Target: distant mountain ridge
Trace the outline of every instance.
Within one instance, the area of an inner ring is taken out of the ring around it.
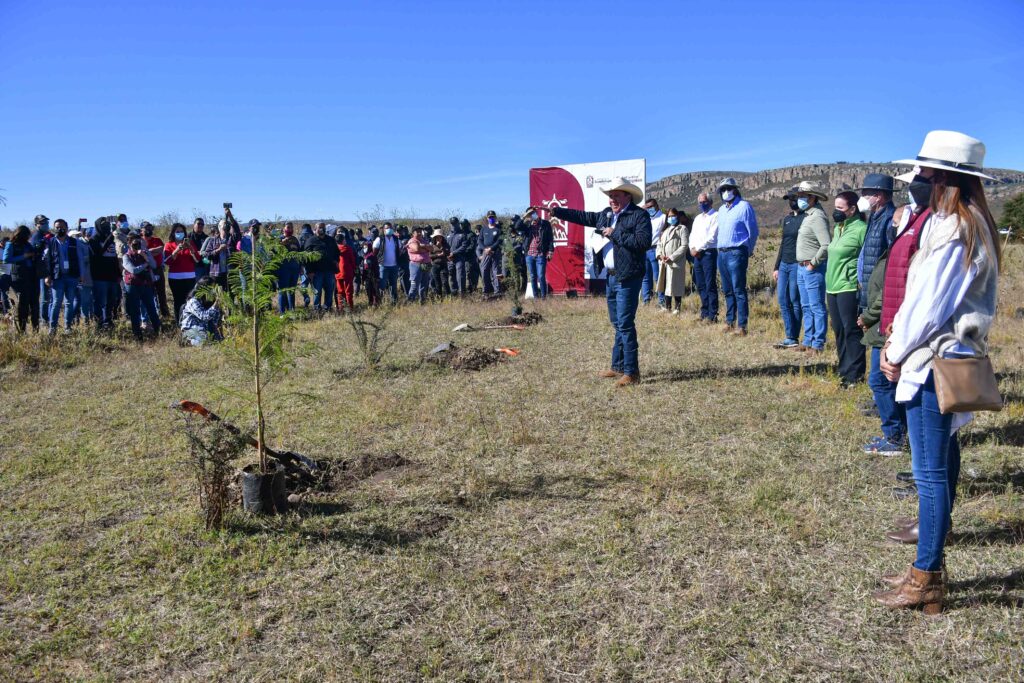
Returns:
[[[662,208],[677,207],[691,214],[696,210],[697,196],[704,191],[713,192],[724,177],[733,177],[739,185],[742,196],[754,206],[762,225],[778,224],[789,208],[781,198],[788,189],[803,180],[815,180],[833,196],[841,191],[859,187],[867,173],[883,173],[895,176],[910,170],[907,166],[888,163],[855,163],[837,162],[828,164],[808,164],[771,169],[754,172],[728,171],[698,171],[674,174],[647,184],[647,195],[658,200]],[[985,169],[986,173],[997,178],[1001,182],[985,181],[986,196],[997,219],[1006,200],[1024,189],[1024,171],[1001,169]],[[905,184],[897,182],[896,204],[906,203]]]

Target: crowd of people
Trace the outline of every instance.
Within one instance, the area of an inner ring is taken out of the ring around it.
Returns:
[[[1001,249],[982,184],[983,143],[958,132],[932,131],[917,158],[902,161],[915,169],[899,177],[872,173],[855,189],[831,193],[812,180],[801,181],[782,197],[790,206],[773,271],[784,335],[775,348],[812,357],[822,354],[831,323],[842,387],[869,383],[881,433],[864,446],[865,453],[897,456],[909,447],[920,506],[918,519],[905,520],[889,537],[918,545],[917,559],[905,572],[883,578],[892,588],[875,596],[886,605],[940,611],[945,594],[944,543],[950,527],[960,462],[957,430],[972,416],[940,411],[931,363],[937,357],[987,355],[987,337],[994,315]],[[45,323],[52,334],[79,321],[107,329],[123,313],[137,337],[161,331],[162,321],[173,320],[187,343],[202,344],[219,337],[221,313],[208,293],[213,286],[227,287],[232,253],[254,253],[265,226],[253,219],[243,230],[228,207],[212,235],[200,218],[190,228],[175,222],[163,240],[148,221],[133,229],[124,215],[99,218],[92,227],[36,216],[34,230],[22,225],[3,243],[0,305],[9,310],[8,287],[17,294],[16,325],[19,331]],[[726,178],[711,192],[700,193],[692,218],[676,207],[665,211],[638,186],[619,178],[603,188],[610,206],[598,213],[558,207],[547,212],[551,218],[596,228],[587,246],[605,279],[609,318],[615,331],[610,368],[600,373],[625,388],[641,381],[635,314],[640,304],[656,302],[660,308],[677,316],[691,282],[701,300],[695,323],[719,324],[719,289],[725,301],[723,333],[745,338],[749,323],[747,268],[760,236],[756,214],[734,178]],[[532,206],[511,221],[507,235],[493,210],[476,226],[453,217],[447,230],[438,225],[350,227],[318,224],[267,226],[265,231],[290,251],[316,254],[311,260],[286,262],[277,272],[280,312],[296,309],[295,292],[317,313],[350,307],[364,294],[368,305],[471,295],[500,296],[513,268],[539,299],[549,295],[545,269],[554,252],[552,226],[541,208]],[[896,182],[905,182],[910,203],[896,207]]]

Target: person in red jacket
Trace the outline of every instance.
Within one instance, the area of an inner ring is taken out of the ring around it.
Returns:
[[[195,285],[196,279],[196,266],[201,262],[201,258],[191,239],[186,239],[186,233],[185,226],[176,222],[172,227],[167,242],[164,247],[164,263],[167,269],[167,276],[173,299],[175,321],[179,321],[181,310]]]
[[[336,275],[336,284],[335,293],[338,310],[342,308],[343,302],[351,309],[353,305],[354,282],[357,266],[355,252],[350,242],[347,230],[339,228],[336,235],[339,251],[339,269]]]

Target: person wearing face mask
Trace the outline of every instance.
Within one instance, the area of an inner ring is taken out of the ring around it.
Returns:
[[[839,382],[842,388],[848,388],[863,382],[866,369],[865,349],[861,343],[863,332],[857,321],[859,313],[859,286],[857,278],[857,261],[863,246],[867,225],[857,208],[858,195],[851,191],[843,191],[836,196],[834,202],[833,220],[835,224],[834,236],[829,245],[825,280],[828,308],[837,348]]]
[[[62,302],[64,305],[65,332],[70,332],[73,318],[72,312],[77,290],[81,280],[81,270],[78,255],[78,244],[76,239],[68,235],[68,225],[64,219],[57,219],[54,223],[55,234],[47,243],[44,259],[46,267],[45,285],[50,288],[52,298],[50,308],[47,313],[50,335],[56,334]]]
[[[383,234],[374,241],[373,248],[375,255],[380,267],[380,285],[382,289],[388,289],[392,305],[398,305],[398,281],[400,276],[399,267],[399,253],[401,249],[401,242],[390,223],[385,223]]]
[[[469,237],[464,233],[458,218],[452,216],[449,220],[450,230],[447,238],[450,250],[450,256],[448,269],[451,293],[457,296],[464,296],[468,291],[468,282],[470,255]]]
[[[624,387],[640,383],[638,345],[635,318],[645,268],[646,254],[651,244],[650,215],[635,204],[642,200],[644,193],[642,189],[622,178],[617,178],[600,190],[609,197],[609,207],[601,212],[590,212],[564,208],[551,209],[552,217],[580,225],[594,227],[613,245],[609,260],[604,261],[609,271],[606,294],[609,316],[615,330],[610,369],[598,373],[601,378],[618,379],[617,386]]]
[[[860,287],[859,306],[861,310],[867,308],[867,285],[878,259],[891,245],[895,238],[895,232],[892,227],[892,222],[895,211],[895,206],[892,200],[894,180],[891,175],[872,173],[865,176],[862,186],[856,190],[861,195],[856,208],[867,217],[867,228],[864,245],[858,260],[858,280]]]
[[[211,265],[209,261],[205,256],[204,247],[206,240],[213,236],[205,233],[205,219],[197,217],[194,221],[189,237],[196,252],[204,256],[204,258],[196,266],[197,279],[211,275]],[[230,215],[230,209],[226,209],[226,213]]]
[[[40,259],[31,243],[31,230],[23,224],[16,229],[11,239],[4,247],[2,256],[3,262],[11,267],[12,288],[18,297],[16,328],[19,333],[24,333],[30,320],[34,331],[38,331],[40,314],[39,307],[40,286],[36,263]]]
[[[944,549],[951,524],[960,470],[959,429],[972,420],[972,412],[941,411],[934,373],[934,357],[983,357],[989,354],[989,332],[996,313],[1002,253],[999,236],[986,200],[982,179],[995,180],[982,171],[985,147],[981,141],[953,130],[929,132],[917,157],[894,162],[916,166],[908,189],[924,217],[918,250],[909,267],[904,298],[892,323],[892,332],[882,349],[880,363],[885,377],[897,383],[897,401],[905,404],[913,472],[919,500],[916,559],[904,572],[883,575],[882,580],[892,588],[873,595],[877,602],[894,609],[921,609],[927,614],[938,614],[943,608],[947,589],[944,568]]]
[[[481,225],[476,225],[474,229],[468,220],[463,218],[461,222],[462,233],[467,236],[468,252],[467,291],[470,294],[475,293],[479,285],[481,275],[479,258],[477,256],[477,249]]]
[[[648,213],[651,218],[652,230],[652,248],[648,250],[645,268],[645,274],[641,290],[641,299],[644,304],[650,303],[652,295],[656,288],[656,284],[659,280],[659,267],[662,262],[657,253],[657,247],[662,232],[666,224],[666,215],[661,211],[657,200],[648,198],[643,207]],[[665,306],[665,294],[658,293],[658,304],[660,310],[667,310]]]
[[[693,260],[693,276],[701,301],[701,306],[698,321],[704,324],[715,324],[718,320],[717,247],[718,217],[708,193],[701,193],[698,197],[699,212],[693,220],[689,240],[690,253]]]
[[[294,288],[297,286],[300,272],[301,264],[294,260],[285,260],[279,267],[277,272],[278,304],[278,311],[282,313],[295,309],[295,297]],[[286,222],[283,227],[283,234],[279,241],[289,253],[297,253],[302,250],[299,240],[294,234],[294,223]]]
[[[540,218],[540,213],[537,207],[531,206],[526,209],[524,217],[514,222],[513,230],[523,235],[525,246],[525,264],[534,296],[541,299],[546,299],[548,288],[546,280],[546,273],[547,265],[554,254],[553,229],[550,222]]]
[[[815,357],[823,351],[827,335],[827,314],[825,284],[828,250],[831,239],[828,219],[820,204],[828,196],[818,184],[810,181],[802,181],[796,186],[797,210],[804,214],[798,230],[795,254],[798,263],[797,280],[804,330],[803,342],[795,349]]]
[[[501,228],[494,211],[488,211],[486,218],[487,224],[482,227],[479,234],[476,250],[483,282],[483,292],[485,296],[490,294],[497,295],[501,293],[500,277],[503,273],[502,264],[502,235]]]
[[[796,256],[796,245],[800,227],[805,215],[800,209],[794,186],[782,197],[789,203],[790,213],[782,220],[782,230],[781,243],[773,270],[773,279],[777,285],[777,296],[784,328],[785,338],[774,347],[787,350],[799,346],[798,340],[801,330],[802,311],[800,302],[798,278],[800,266]]]
[[[163,318],[167,318],[169,314],[166,291],[164,267],[164,241],[154,234],[154,227],[149,221],[144,221],[141,226],[145,245],[152,255],[157,264],[157,276],[154,287],[160,313]]]
[[[164,247],[164,261],[168,270],[167,276],[172,295],[175,321],[180,320],[181,310],[195,285],[196,279],[196,266],[201,260],[201,256],[195,249],[191,240],[187,239],[185,226],[180,223],[174,223],[168,236],[168,240]]]
[[[228,290],[229,257],[233,250],[230,243],[231,237],[231,228],[229,218],[219,220],[216,234],[204,238],[201,254],[202,261],[207,267],[208,277],[224,291]],[[194,246],[195,240],[190,240]]]
[[[686,293],[687,257],[689,249],[690,223],[688,216],[671,207],[666,215],[666,225],[659,238],[656,253],[659,264],[657,289],[660,299],[665,302],[665,310],[669,310],[675,316],[679,316],[683,297]]]
[[[339,227],[335,238],[338,245],[339,254],[338,263],[338,270],[335,276],[335,294],[337,309],[340,313],[346,305],[350,312],[354,305],[354,284],[357,268],[357,258],[354,245],[351,240],[350,235],[347,229]]]
[[[320,258],[306,264],[306,269],[311,281],[313,292],[313,306],[315,311],[321,314],[331,310],[333,304],[336,276],[340,254],[336,240],[327,235],[325,223],[321,222],[315,224],[314,234],[302,244],[303,251],[319,253]]]
[[[45,215],[40,214],[35,217],[34,222],[35,230],[29,240],[36,256],[35,266],[37,270],[37,285],[39,289],[39,305],[43,319],[48,319],[52,296],[51,288],[45,283],[46,275],[46,267],[43,259],[48,243],[52,237],[50,221]],[[38,328],[39,320],[39,313],[35,313],[33,317],[33,326]]]
[[[723,179],[717,189],[723,202],[718,211],[718,263],[723,293],[726,300],[726,322],[723,332],[746,337],[749,315],[747,281],[748,258],[753,255],[759,234],[756,216],[752,206],[741,197],[736,181],[732,177]]]
[[[128,242],[128,250],[122,258],[122,268],[124,273],[125,301],[133,333],[137,340],[141,342],[143,338],[142,321],[142,309],[146,308],[146,316],[154,335],[159,335],[161,324],[156,307],[156,299],[152,289],[156,267],[152,254],[144,246],[141,236],[134,236]],[[185,246],[175,242],[175,247],[195,253],[191,245]],[[194,284],[194,276],[190,282]]]

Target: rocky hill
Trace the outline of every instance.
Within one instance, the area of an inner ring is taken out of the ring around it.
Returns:
[[[704,191],[713,191],[722,178],[729,176],[734,177],[740,186],[743,197],[752,203],[763,226],[778,225],[788,208],[782,197],[788,189],[803,180],[815,180],[833,194],[858,187],[867,173],[884,173],[895,175],[907,172],[910,168],[886,163],[853,163],[839,162],[829,164],[811,164],[771,169],[755,172],[723,171],[702,171],[682,173],[669,176],[647,184],[648,195],[657,199],[663,208],[675,206],[691,214],[696,210],[697,196]],[[986,192],[993,212],[998,221],[1004,203],[1010,197],[1024,190],[1024,172],[1004,169],[986,169],[987,173],[997,178],[1001,182],[985,181]],[[896,204],[906,203],[906,194],[898,189],[904,185],[897,183]]]

